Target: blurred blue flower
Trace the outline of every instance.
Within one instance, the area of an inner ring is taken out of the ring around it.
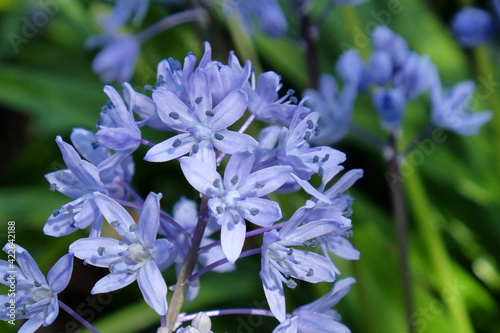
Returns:
[[[158,267],[173,263],[174,257],[172,249],[173,245],[166,239],[157,239],[157,235],[160,224],[159,218],[160,210],[159,202],[161,194],[150,193],[146,199],[137,224],[125,209],[116,202],[103,194],[98,193],[94,196],[96,204],[108,222],[121,238],[121,241],[113,238],[103,237],[80,239],[70,245],[69,251],[77,257],[94,266],[109,268],[110,273],[98,281],[92,289],[92,294],[109,292],[123,288],[136,280],[147,304],[155,310],[159,315],[166,315],[168,306],[166,300],[167,286]]]
[[[46,278],[40,270],[32,257],[25,249],[18,245],[13,243],[7,243],[3,248],[4,251],[15,258],[19,267],[12,264],[7,261],[0,260],[0,274],[3,278],[0,281],[4,285],[9,286],[15,283],[15,292],[7,295],[0,295],[0,304],[4,305],[0,310],[0,320],[6,321],[22,319],[28,319],[19,330],[19,332],[30,333],[35,332],[41,326],[47,326],[53,323],[59,312],[58,294],[65,289],[71,278],[73,267],[73,254],[67,254],[60,258],[49,271]]]
[[[248,34],[253,35],[256,27],[269,36],[278,38],[283,36],[286,32],[288,28],[286,18],[280,6],[276,0],[256,0],[252,1],[242,0],[228,0],[224,6],[224,11],[227,16],[232,15],[237,15],[240,21]]]
[[[456,84],[449,92],[443,92],[440,83],[439,78],[436,78],[434,88],[431,92],[432,110],[432,121],[435,126],[441,127],[452,131],[458,134],[466,136],[475,135],[479,132],[480,128],[494,116],[491,111],[485,111],[473,113],[469,105],[475,89],[475,84],[471,81],[466,81]]]
[[[129,35],[105,35],[90,38],[87,42],[87,46],[91,48],[102,47],[102,50],[97,54],[92,63],[92,68],[95,73],[99,75],[102,80],[107,83],[114,82],[123,82],[131,79],[135,70],[135,66],[138,58],[140,47],[140,42],[135,36]]]
[[[477,45],[491,41],[497,32],[493,16],[488,12],[482,9],[473,7],[466,7],[456,13],[451,23],[451,28],[455,37],[462,46],[467,47],[473,47]]]

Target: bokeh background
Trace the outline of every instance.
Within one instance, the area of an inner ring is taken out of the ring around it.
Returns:
[[[346,46],[356,48],[366,59],[370,52],[370,35],[376,25],[385,24],[405,38],[412,50],[429,56],[439,69],[443,83],[451,85],[463,80],[474,80],[478,86],[474,104],[479,110],[492,109],[495,117],[475,137],[461,137],[449,132],[432,145],[416,147],[404,167],[403,175],[410,226],[410,257],[416,310],[410,320],[418,332],[500,332],[500,113],[500,42],[468,50],[461,49],[450,32],[449,23],[454,13],[465,5],[467,1],[370,0],[356,7],[340,6],[333,9],[319,31],[318,62],[321,72],[335,75],[334,64]],[[110,2],[66,0],[0,0],[0,243],[6,243],[8,221],[16,221],[16,242],[30,251],[44,273],[64,254],[72,241],[88,234],[84,230],[59,239],[43,235],[42,228],[48,216],[68,199],[50,189],[43,175],[65,167],[54,139],[59,134],[68,142],[72,127],[94,129],[101,107],[107,102],[102,83],[90,67],[96,52],[84,48],[86,38],[101,32],[94,15],[110,10]],[[363,168],[366,174],[349,192],[354,198],[352,244],[361,251],[361,259],[353,263],[335,258],[343,277],[354,276],[358,281],[347,296],[335,307],[353,332],[406,333],[404,310],[401,293],[395,228],[391,212],[390,191],[386,181],[387,161],[370,143],[352,133],[334,147],[347,153],[346,169]],[[281,2],[289,20],[290,30],[285,38],[275,39],[259,34],[249,38],[235,19],[226,19],[220,10],[220,2],[214,2],[208,25],[183,24],[162,33],[143,45],[132,84],[141,93],[145,84],[155,84],[157,62],[172,57],[181,61],[190,50],[200,58],[203,50],[202,41],[209,40],[214,51],[213,58],[226,62],[229,50],[235,50],[240,59],[251,59],[258,72],[273,70],[282,76],[284,90],[293,89],[299,94],[310,86],[298,28],[288,0]],[[60,299],[81,312],[102,332],[154,332],[159,322],[157,314],[145,304],[135,283],[123,291],[104,295],[90,295],[91,286],[107,271],[84,265],[77,259],[70,287],[60,294]],[[238,260],[238,270],[224,275],[207,274],[202,277],[202,289],[198,298],[184,307],[186,312],[233,307],[267,307],[259,276],[260,257]],[[141,160],[146,149],[141,149],[135,154],[136,170],[133,185],[144,196],[151,191],[163,192],[162,207],[168,211],[181,194],[195,199],[196,195],[186,184],[175,164],[147,164]],[[278,323],[275,319],[243,316],[213,318],[214,332],[270,332]],[[401,145],[408,145],[428,122],[430,113],[428,97],[424,96],[408,105]],[[386,139],[369,96],[360,95],[354,108],[354,123]],[[319,297],[332,288],[327,284],[309,285],[300,282],[298,289],[286,291],[290,309]],[[148,26],[169,14],[188,7],[181,2],[172,6],[152,1],[143,26]],[[73,319],[61,311],[56,323],[40,332],[85,332]],[[304,194],[278,198],[285,213],[290,214],[308,199]],[[313,0],[312,17],[319,16],[328,0]],[[34,25],[32,19],[42,11],[49,13],[45,24]],[[21,323],[14,326],[1,322],[0,332],[16,332]],[[168,272],[164,274],[169,285],[175,284],[175,276]],[[476,1],[475,5],[489,8],[489,1]],[[151,133],[151,141],[161,141],[161,135]],[[48,3],[54,4],[55,11],[46,12]],[[131,27],[131,32],[138,32],[142,27]]]

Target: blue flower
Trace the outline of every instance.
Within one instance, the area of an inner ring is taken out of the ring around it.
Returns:
[[[286,33],[288,26],[285,16],[277,1],[273,0],[257,0],[253,1],[237,0],[227,1],[223,11],[228,15],[235,14],[236,10],[240,21],[248,34],[252,35],[255,34],[255,29],[256,24],[266,35],[273,37],[281,37]]]
[[[322,183],[325,184],[333,178],[337,173],[343,169],[339,164],[346,160],[345,154],[328,146],[311,147],[309,142],[315,135],[319,134],[319,130],[318,121],[320,114],[316,112],[312,112],[302,119],[295,117],[289,128],[283,127],[279,135],[279,141],[276,153],[279,164],[291,166],[293,170],[292,175],[295,181],[307,192],[323,200],[329,201],[317,191],[307,182],[313,174],[317,174],[322,177]],[[301,108],[302,103],[296,107]]]
[[[390,89],[380,88],[373,93],[373,102],[376,110],[382,118],[382,127],[391,131],[396,131],[401,128],[402,122],[406,107],[408,101],[404,93],[401,89],[395,88]]]
[[[255,159],[254,154],[247,152],[232,155],[226,167],[223,179],[215,169],[215,165],[209,165],[193,158],[185,157],[180,159],[182,171],[188,181],[195,189],[211,198],[208,202],[210,212],[221,226],[221,244],[224,254],[230,263],[234,263],[238,258],[241,252],[245,238],[246,227],[245,219],[260,226],[266,227],[271,225],[282,217],[281,210],[277,202],[267,199],[261,198],[283,185],[290,175],[290,168],[286,166],[274,166],[251,172]]]
[[[141,133],[134,119],[132,109],[136,106],[135,93],[132,87],[128,83],[124,83],[123,86],[129,100],[129,107],[127,107],[118,93],[112,86],[105,86],[104,90],[110,99],[107,105],[102,108],[101,115],[101,121],[98,125],[99,130],[96,135],[98,142],[108,148],[112,149],[121,154],[115,154],[115,156],[125,157],[133,152],[140,146],[141,140]]]
[[[311,142],[322,145],[329,145],[341,140],[349,131],[351,122],[353,106],[359,90],[362,86],[366,73],[363,62],[359,54],[355,51],[348,51],[343,54],[336,64],[337,70],[345,82],[341,93],[334,78],[326,74],[321,76],[319,84],[319,90],[309,89],[304,92],[310,96],[307,102],[315,112],[319,112],[321,115],[319,120],[320,128],[319,133],[311,138]]]
[[[292,98],[288,98],[294,93],[293,90],[289,90],[283,97],[278,98],[278,92],[282,86],[280,82],[281,78],[277,73],[270,71],[259,75],[257,83],[252,82],[252,86],[247,85],[245,90],[249,97],[249,104],[248,108],[250,113],[254,115],[259,120],[270,123],[279,123],[289,126],[297,110],[302,113],[298,117],[303,117],[311,111],[305,107],[298,109],[296,105],[292,103]]]
[[[454,35],[460,44],[465,47],[472,47],[491,41],[497,32],[492,15],[488,12],[482,9],[473,7],[466,7],[456,13],[451,23],[451,28]]]
[[[166,299],[167,287],[158,267],[173,261],[172,244],[166,239],[156,239],[160,224],[159,217],[160,209],[159,202],[161,194],[150,193],[146,199],[137,224],[123,207],[105,195],[98,193],[95,197],[95,202],[111,226],[121,236],[121,241],[113,238],[103,237],[80,239],[71,244],[69,251],[77,257],[94,266],[109,268],[110,273],[98,281],[92,289],[91,294],[110,292],[124,287],[137,280],[141,291],[147,304],[155,310],[159,315],[165,315],[168,307]]]
[[[189,101],[188,106],[173,93],[169,91],[155,90],[153,96],[161,120],[170,127],[180,133],[156,145],[148,151],[144,159],[153,162],[162,162],[172,160],[188,153],[210,164],[215,160],[214,148],[228,154],[245,151],[253,151],[259,144],[249,135],[228,130],[227,128],[242,117],[248,104],[247,94],[241,90],[235,90],[228,94],[220,103],[213,107],[210,86],[206,73],[201,68],[197,68],[191,80]]]
[[[1,283],[7,286],[15,284],[15,291],[14,295],[0,295],[0,303],[5,306],[0,307],[0,320],[7,321],[15,319],[28,319],[19,330],[19,332],[29,333],[34,332],[41,326],[47,326],[53,323],[59,312],[58,294],[65,289],[71,278],[73,267],[73,254],[67,254],[60,258],[49,271],[46,278],[42,273],[34,260],[31,256],[25,249],[18,245],[13,243],[7,243],[2,250],[9,254],[13,254],[19,267],[12,264],[4,260],[0,260],[0,276],[2,276]]]
[[[475,84],[471,81],[466,81],[456,84],[449,92],[444,93],[441,88],[439,79],[436,74],[435,86],[431,93],[432,107],[432,121],[434,125],[447,129],[464,136],[476,135],[482,126],[491,119],[493,115],[491,111],[485,111],[473,113],[469,106],[470,99],[473,95],[475,88]]]
[[[109,194],[108,190],[100,178],[99,170],[97,166],[85,160],[81,159],[77,151],[70,145],[64,142],[60,136],[57,136],[56,141],[62,153],[63,158],[68,169],[56,171],[45,175],[45,177],[50,184],[50,188],[68,196],[74,200],[62,206],[61,209],[55,211],[49,217],[43,229],[45,234],[53,236],[61,236],[66,235],[75,231],[79,228],[83,229],[94,223],[92,234],[97,236],[100,232],[102,217],[96,205],[93,197],[94,193],[99,192]]]
[[[273,333],[306,333],[310,332],[341,333],[350,333],[350,330],[344,325],[340,323],[341,317],[336,311],[330,308],[336,304],[349,292],[352,284],[356,282],[355,278],[349,277],[336,282],[332,290],[327,294],[313,302],[298,308],[292,312],[292,317],[285,320],[273,330]]]
[[[59,170],[45,175],[45,177],[50,184],[51,189],[62,193],[74,199],[53,212],[49,217],[44,227],[44,233],[53,236],[59,237],[87,227],[93,223],[90,233],[91,237],[99,236],[102,222],[102,215],[95,203],[93,195],[98,192],[120,199],[126,199],[130,196],[129,187],[134,171],[134,165],[131,156],[117,156],[111,153],[109,149],[99,144],[95,135],[90,131],[76,127],[72,132],[70,138],[75,148],[65,142],[58,136],[56,140],[68,169]],[[80,158],[79,152],[84,159]]]
[[[128,20],[132,19],[133,23],[136,25],[140,24],[146,14],[149,7],[149,0],[116,0],[115,4],[112,9],[110,14],[105,18],[100,18],[99,20],[101,25],[105,31],[115,31],[125,25]]]
[[[335,278],[335,269],[330,259],[325,256],[310,251],[294,248],[292,246],[306,246],[310,240],[331,232],[337,228],[337,224],[330,221],[318,221],[297,227],[284,227],[279,231],[273,230],[264,234],[261,256],[261,267],[260,276],[262,280],[265,294],[271,310],[276,318],[282,323],[286,317],[286,309],[283,282],[290,288],[296,288],[296,282],[291,277],[313,283],[324,282],[333,282]],[[287,223],[295,226],[302,221],[304,210],[299,209]]]
[[[138,57],[140,48],[140,42],[135,36],[129,35],[108,35],[106,36],[100,36],[92,38],[87,41],[87,46],[91,48],[102,47],[102,50],[97,54],[92,63],[92,68],[95,73],[99,75],[102,81],[107,82],[122,82],[130,80],[133,75]]]

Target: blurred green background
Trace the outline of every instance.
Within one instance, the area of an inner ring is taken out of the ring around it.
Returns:
[[[443,83],[451,85],[462,80],[474,80],[478,86],[474,104],[478,110],[492,109],[496,116],[475,137],[460,137],[449,132],[431,148],[418,146],[403,169],[410,226],[410,253],[415,310],[410,320],[418,332],[500,332],[500,181],[500,114],[500,61],[498,44],[465,51],[459,48],[448,28],[451,16],[464,4],[458,1],[371,0],[356,7],[336,7],[319,30],[318,61],[321,72],[335,74],[333,66],[344,47],[356,47],[365,58],[369,55],[371,30],[378,24],[385,24],[405,38],[412,50],[428,55],[440,70]],[[0,5],[0,127],[0,244],[7,241],[7,221],[16,221],[16,242],[30,251],[44,273],[64,254],[72,240],[87,236],[86,230],[58,239],[43,235],[42,228],[52,211],[68,200],[61,194],[49,190],[44,174],[65,167],[54,139],[59,134],[68,142],[72,127],[94,128],[101,106],[107,102],[102,83],[90,69],[95,52],[84,48],[85,39],[101,31],[95,21],[95,14],[109,9],[109,2],[57,0],[16,1],[1,0]],[[354,263],[335,258],[343,277],[354,276],[358,281],[347,296],[335,307],[353,332],[406,332],[398,266],[398,253],[386,179],[387,163],[378,151],[353,133],[334,147],[347,153],[346,169],[363,168],[366,175],[348,192],[354,196],[353,245],[361,251],[361,260]],[[145,84],[155,84],[156,64],[167,56],[182,60],[189,50],[200,58],[204,39],[210,41],[214,50],[213,58],[226,62],[229,50],[234,49],[241,60],[251,58],[258,71],[274,70],[282,76],[284,88],[301,92],[309,86],[303,52],[290,6],[282,1],[290,22],[290,35],[280,41],[259,35],[251,40],[244,34],[236,21],[226,21],[219,10],[212,10],[209,26],[203,27],[187,24],[172,28],[144,44],[132,84],[141,93]],[[145,304],[135,283],[121,292],[91,296],[89,292],[97,279],[106,274],[105,270],[84,266],[76,259],[74,275],[69,287],[59,295],[62,301],[85,314],[101,332],[154,332],[159,322],[157,315]],[[237,271],[227,274],[207,274],[202,277],[202,289],[198,298],[184,307],[186,312],[234,307],[267,307],[259,276],[260,257],[239,260]],[[152,191],[163,193],[162,206],[168,211],[179,195],[195,196],[173,165],[146,164],[141,160],[146,149],[140,149],[135,156],[137,170],[133,184],[143,196]],[[214,332],[270,332],[278,323],[275,319],[243,316],[213,318]],[[411,142],[429,120],[429,99],[424,97],[410,103],[405,119],[402,147]],[[369,97],[360,96],[355,105],[354,122],[385,139]],[[302,282],[296,290],[287,290],[289,309],[309,302],[330,290],[329,284],[308,285]],[[71,332],[84,331],[62,310],[55,323],[42,332]],[[143,26],[148,26],[182,6],[167,8],[153,1]],[[279,197],[284,211],[289,214],[304,203],[306,196]],[[48,3],[55,4],[45,24],[33,25],[32,19]],[[318,17],[327,0],[313,0],[312,17]],[[1,322],[0,332],[16,331],[21,323],[14,326]],[[173,273],[164,274],[169,285],[176,283]]]

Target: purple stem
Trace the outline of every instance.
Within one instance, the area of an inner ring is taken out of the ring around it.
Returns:
[[[194,273],[188,278],[188,281],[191,282],[198,277],[211,270],[228,262],[229,261],[225,258],[208,265]],[[249,256],[260,253],[262,249],[258,248],[256,249],[248,250],[241,253],[239,257],[239,258],[243,258]]]
[[[201,8],[188,10],[171,15],[157,22],[136,35],[137,40],[141,43],[170,28],[183,23],[200,20],[203,21],[207,14],[205,10]]]
[[[74,318],[93,333],[100,333],[97,329],[84,319],[77,313],[72,309],[60,300],[58,300],[59,306],[61,308]]]

